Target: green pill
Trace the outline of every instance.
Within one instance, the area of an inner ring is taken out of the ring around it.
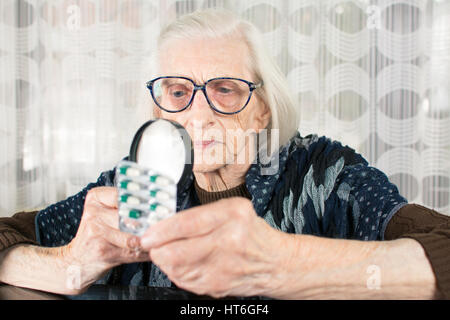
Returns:
[[[150,210],[161,214],[167,214],[169,213],[169,209],[158,203],[154,203],[150,205]]]
[[[141,175],[141,174],[140,170],[136,169],[129,166],[123,166],[119,168],[119,170],[120,174],[128,176],[137,176]]]
[[[157,189],[153,189],[155,190],[150,190],[150,195],[151,197],[156,198],[162,200],[167,200],[171,197],[170,196],[167,192]]]
[[[129,213],[129,217],[132,218],[136,219],[140,218],[142,214],[141,211],[137,210],[130,210]]]
[[[138,183],[132,182],[129,180],[123,180],[125,181],[121,181],[119,185],[120,185],[120,188],[128,190],[135,191],[140,190],[140,187]]]
[[[130,218],[137,219],[141,217],[142,216],[142,212],[139,210],[133,209],[129,210],[125,209],[121,209],[120,211],[119,209],[119,215],[124,218]]]
[[[140,204],[141,201],[137,198],[129,194],[125,194],[120,196],[120,201],[124,203],[133,204],[133,205]]]
[[[159,205],[159,203],[154,203],[150,205],[150,209],[151,211],[155,211],[156,209]]]
[[[120,174],[126,175],[127,169],[130,167],[128,166],[123,166],[122,168],[121,166],[119,170]]]
[[[151,176],[150,177],[150,182],[152,182],[161,185],[166,186],[170,184],[169,178],[168,180],[167,178],[157,175],[153,175]]]

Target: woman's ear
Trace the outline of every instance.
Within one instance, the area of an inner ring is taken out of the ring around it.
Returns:
[[[265,104],[267,103],[261,102],[261,107],[258,111],[255,118],[257,128],[256,132],[258,132],[263,129],[267,128],[268,125],[272,116],[270,108]]]

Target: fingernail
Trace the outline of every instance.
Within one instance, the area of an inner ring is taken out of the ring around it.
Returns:
[[[131,248],[140,248],[141,245],[139,237],[132,237],[128,239],[128,246]]]
[[[146,236],[141,238],[141,245],[146,248],[147,248],[151,247],[154,243],[154,236],[150,235],[146,235]]]
[[[134,254],[136,258],[139,257],[142,251],[141,252],[141,248],[135,248],[134,250]]]

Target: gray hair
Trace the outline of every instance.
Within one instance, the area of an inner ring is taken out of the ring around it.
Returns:
[[[236,16],[233,12],[223,9],[204,9],[185,15],[170,23],[162,29],[158,39],[158,50],[165,44],[171,41],[179,39],[212,38],[233,38],[242,39],[247,44],[250,54],[248,61],[250,70],[259,81],[264,81],[264,86],[255,91],[266,105],[270,108],[272,117],[268,126],[269,140],[272,129],[279,129],[279,146],[285,145],[293,135],[297,133],[299,121],[299,115],[286,78],[264,44],[262,33],[251,23]],[[154,76],[157,69],[157,59],[159,52],[155,52],[151,60],[151,71]]]

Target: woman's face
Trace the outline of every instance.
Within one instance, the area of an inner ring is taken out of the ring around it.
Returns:
[[[229,164],[241,164],[245,165],[253,161],[253,143],[250,137],[252,132],[258,133],[260,129],[266,128],[270,120],[270,111],[254,91],[247,106],[240,113],[233,115],[222,115],[211,109],[202,91],[198,90],[190,107],[179,113],[171,113],[163,111],[155,105],[154,110],[155,116],[176,121],[186,128],[192,138],[194,146],[194,172],[211,172],[219,169]],[[248,48],[242,41],[217,39],[211,40],[200,40],[192,40],[172,41],[162,47],[159,62],[159,76],[183,76],[191,79],[198,85],[204,84],[209,79],[219,77],[235,77],[256,83],[258,82],[247,67]]]

